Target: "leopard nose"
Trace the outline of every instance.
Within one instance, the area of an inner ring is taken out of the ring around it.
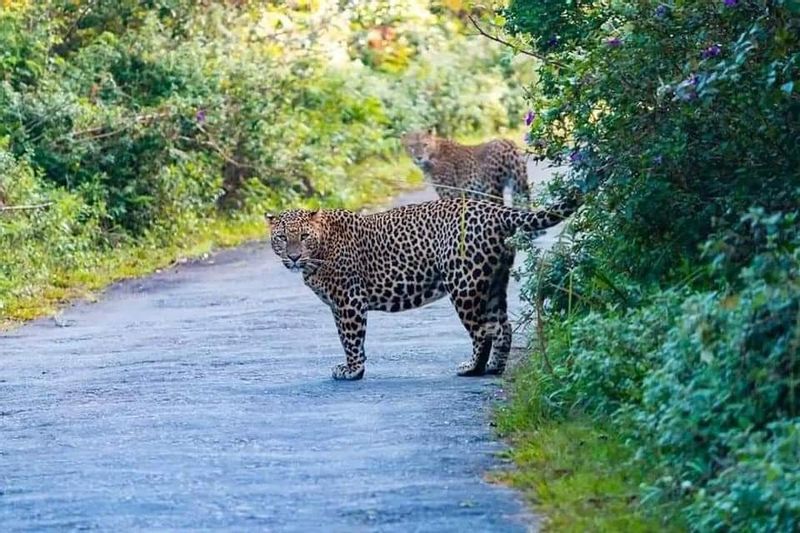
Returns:
[[[288,258],[294,262],[296,262],[300,259],[301,255],[302,254],[296,253],[298,254],[293,254],[289,253],[291,254],[287,254]]]

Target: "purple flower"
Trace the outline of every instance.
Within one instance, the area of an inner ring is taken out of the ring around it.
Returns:
[[[738,0],[724,0],[724,5],[727,7],[733,7],[737,5],[738,4]]]
[[[536,115],[533,111],[529,110],[526,115],[525,118],[525,122],[526,126],[530,126],[534,120],[536,116]]]
[[[205,110],[201,108],[197,112],[195,117],[198,124],[202,124],[205,122],[206,118],[206,114]]]
[[[552,36],[545,43],[547,47],[552,48],[556,47],[558,44],[558,39],[556,36]]]
[[[614,37],[607,40],[606,39],[606,44],[611,47],[617,47],[621,46],[622,42],[618,37]]]
[[[667,6],[662,4],[656,8],[655,12],[655,16],[658,18],[665,18],[668,14],[669,10]]]
[[[718,44],[714,44],[702,51],[701,55],[702,59],[707,59],[712,58],[718,56],[721,52],[721,46]]]

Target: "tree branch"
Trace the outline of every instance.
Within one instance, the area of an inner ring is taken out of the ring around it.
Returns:
[[[210,148],[216,153],[225,161],[235,167],[244,169],[257,170],[257,167],[253,165],[239,161],[229,154],[220,146],[210,139],[206,140],[201,140],[185,136],[178,136],[175,138]]]
[[[94,6],[96,0],[90,0],[79,13],[77,17],[76,17],[59,43],[51,47],[50,52],[59,55],[61,55],[69,49],[70,45],[69,41],[74,35],[77,30],[79,25],[90,12]]]
[[[47,202],[45,203],[28,205],[6,206],[0,205],[0,212],[12,211],[33,210],[45,208],[53,204],[53,202]]]
[[[469,15],[468,18],[479,34],[491,40],[500,44],[511,48],[518,52],[528,56],[536,58],[544,63],[566,69],[566,65],[560,62],[550,59],[543,55],[535,52],[518,47],[509,42],[487,32],[481,27],[472,15]]]

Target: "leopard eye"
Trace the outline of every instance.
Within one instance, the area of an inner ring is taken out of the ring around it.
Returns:
[[[310,235],[307,233],[302,233],[300,237],[302,241],[304,241],[308,239]]]
[[[283,234],[276,234],[275,233],[274,238],[279,241],[284,241],[286,240],[286,236]]]

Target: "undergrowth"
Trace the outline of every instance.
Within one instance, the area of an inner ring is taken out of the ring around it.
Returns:
[[[55,314],[67,303],[80,299],[93,299],[103,289],[115,281],[142,276],[190,258],[200,257],[221,248],[231,247],[266,237],[266,226],[261,212],[222,213],[198,223],[195,228],[182,234],[180,239],[166,239],[144,238],[137,242],[83,252],[80,261],[56,255],[47,241],[27,243],[22,250],[25,258],[36,257],[35,264],[28,264],[32,274],[27,275],[21,289],[13,290],[13,284],[7,290],[10,295],[0,302],[0,330],[10,328],[22,322],[42,316]],[[367,160],[348,170],[353,180],[362,180],[370,185],[358,191],[343,207],[353,209],[380,204],[405,188],[419,187],[421,183],[421,175],[408,158]],[[317,207],[317,202],[309,201],[307,207]]]

